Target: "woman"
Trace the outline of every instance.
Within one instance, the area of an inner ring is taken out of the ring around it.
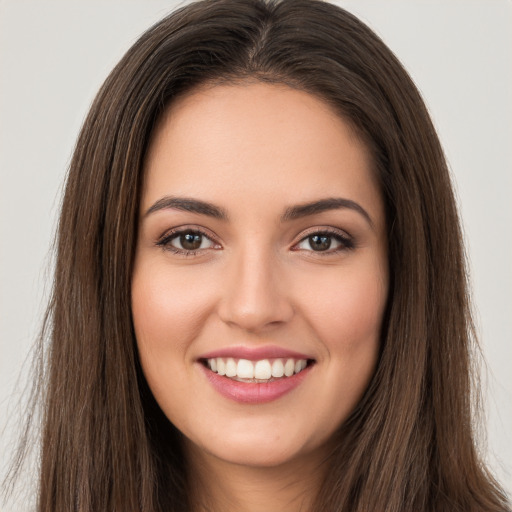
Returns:
[[[40,510],[507,510],[504,495],[480,463],[474,448],[469,392],[471,331],[459,226],[444,158],[423,103],[406,73],[382,42],[353,16],[326,3],[297,0],[280,2],[220,1],[192,4],[152,27],[129,51],[104,84],[83,127],[71,165],[61,216],[55,286],[51,307],[51,338],[41,464]]]

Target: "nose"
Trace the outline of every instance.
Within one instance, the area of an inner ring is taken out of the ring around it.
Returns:
[[[248,250],[232,259],[229,278],[224,281],[218,311],[220,318],[227,324],[251,332],[262,332],[287,322],[292,318],[294,312],[282,271],[275,257],[262,251],[252,251]]]

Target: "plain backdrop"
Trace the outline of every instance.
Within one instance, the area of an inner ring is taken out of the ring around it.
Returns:
[[[40,325],[50,282],[49,250],[57,217],[62,184],[78,131],[96,91],[120,57],[145,29],[183,2],[156,0],[0,0],[0,430],[0,470],[4,469],[9,449],[19,432],[15,412],[26,378],[17,379]],[[512,2],[505,0],[374,0],[338,1],[371,26],[400,58],[421,91],[440,135],[453,175],[462,214],[471,269],[477,324],[488,369],[485,381],[489,463],[508,491],[512,492],[512,80]],[[12,501],[0,509],[4,512],[26,511],[29,503],[22,498],[17,505]],[[30,488],[34,473],[26,482]]]

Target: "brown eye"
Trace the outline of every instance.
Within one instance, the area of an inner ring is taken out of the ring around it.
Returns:
[[[310,247],[315,251],[325,251],[329,249],[331,245],[332,236],[324,234],[316,234],[308,237],[308,242]]]
[[[214,248],[218,248],[218,245],[210,238],[202,232],[194,230],[185,230],[183,231],[178,231],[170,234],[157,243],[157,245],[173,252],[183,254],[193,254],[197,251]]]
[[[201,233],[188,232],[180,235],[178,239],[182,249],[186,250],[190,250],[192,251],[201,248],[203,236]]]
[[[348,249],[354,249],[354,241],[346,235],[336,232],[322,232],[320,231],[309,235],[302,239],[295,247],[296,249],[320,253],[324,252],[330,254],[336,253]]]

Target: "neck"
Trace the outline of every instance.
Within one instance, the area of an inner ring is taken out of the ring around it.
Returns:
[[[291,512],[310,512],[325,474],[325,464],[318,463],[318,458],[304,457],[275,466],[257,467],[232,463],[192,448],[189,452],[189,474],[191,505],[191,512],[266,512],[270,511]]]

